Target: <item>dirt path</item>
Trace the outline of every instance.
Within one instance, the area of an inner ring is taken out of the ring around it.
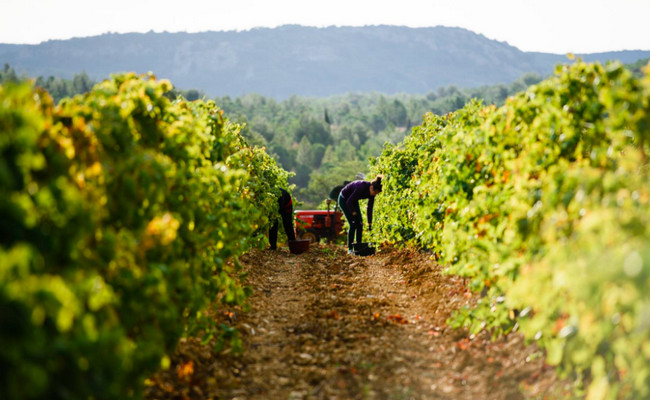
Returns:
[[[274,252],[254,252],[241,259],[250,274],[248,282],[254,291],[249,312],[234,310],[221,316],[241,331],[244,350],[242,354],[218,353],[192,339],[181,342],[169,370],[160,373],[148,381],[147,398],[236,399],[509,399],[542,398],[560,388],[551,368],[545,365],[533,347],[526,347],[516,334],[493,343],[484,335],[469,338],[466,333],[448,328],[444,322],[452,311],[472,300],[460,280],[439,274],[440,267],[423,255],[384,249],[372,257],[348,256],[342,247],[321,245],[301,255],[291,255],[285,250]]]

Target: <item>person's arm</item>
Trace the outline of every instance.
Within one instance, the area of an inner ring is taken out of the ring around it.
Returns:
[[[371,230],[373,217],[374,199],[375,198],[371,196],[368,201],[367,210],[367,214],[368,224],[369,230]]]

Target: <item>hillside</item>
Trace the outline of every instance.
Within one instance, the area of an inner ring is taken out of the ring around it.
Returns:
[[[7,63],[20,72],[32,76],[54,76],[68,78],[84,70],[93,80],[101,80],[118,71],[154,72],[159,78],[168,78],[179,88],[201,90],[211,96],[236,96],[251,93],[282,99],[292,95],[309,96],[326,96],[351,92],[424,93],[449,85],[468,87],[511,82],[527,72],[535,72],[544,76],[551,73],[554,65],[567,60],[566,55],[523,52],[506,43],[488,39],[465,29],[444,27],[414,28],[390,26],[342,27],[318,28],[289,25],[276,28],[260,28],[247,31],[188,33],[105,34],[100,36],[50,41],[35,45],[16,45],[0,44],[0,63]],[[650,55],[650,51],[622,51],[618,52],[583,55],[586,61],[616,59],[629,63]]]

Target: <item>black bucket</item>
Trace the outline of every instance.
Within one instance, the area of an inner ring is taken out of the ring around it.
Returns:
[[[374,255],[376,250],[372,243],[362,242],[360,243],[353,243],[353,250],[355,255],[363,256],[367,256]]]
[[[309,250],[309,248],[310,240],[306,239],[301,239],[303,240],[289,240],[289,245],[290,253],[295,254],[300,254],[305,252]]]

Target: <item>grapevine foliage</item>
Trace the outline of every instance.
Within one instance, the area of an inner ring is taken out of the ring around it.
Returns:
[[[474,308],[465,308],[449,321],[454,327],[466,326],[473,332],[489,328],[496,336],[517,329],[546,349],[547,362],[572,375],[590,398],[646,398],[650,396],[650,230],[650,187],[647,155],[650,148],[650,70],[639,80],[620,64],[590,64],[579,62],[558,66],[554,76],[509,99],[500,109],[474,102],[459,111],[443,116],[428,114],[400,146],[386,146],[381,156],[373,162],[373,172],[386,175],[383,194],[376,199],[375,239],[430,250],[449,271],[468,278],[472,288],[482,296]]]
[[[10,399],[49,398],[96,398],[119,399],[141,396],[144,377],[169,362],[167,357],[182,335],[200,332],[208,339],[218,332],[206,309],[212,303],[243,304],[248,294],[236,257],[259,243],[278,202],[271,188],[286,186],[287,174],[262,149],[250,148],[239,134],[240,126],[229,123],[213,102],[170,100],[163,95],[172,85],[149,76],[122,73],[97,85],[90,93],[53,104],[51,96],[28,83],[0,85],[0,344],[0,397]]]

